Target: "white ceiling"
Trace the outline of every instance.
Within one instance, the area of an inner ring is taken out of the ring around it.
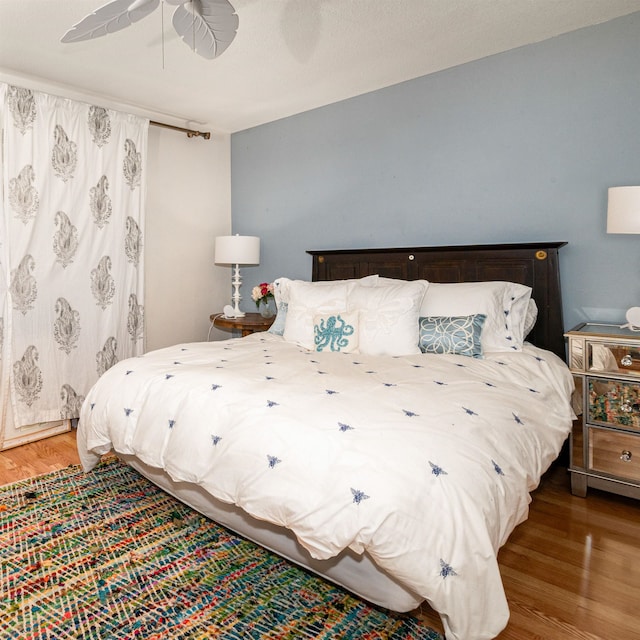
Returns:
[[[640,0],[231,0],[239,17],[239,32],[230,47],[218,59],[206,60],[193,53],[177,36],[170,22],[174,7],[166,4],[139,22],[119,32],[95,40],[69,44],[60,44],[60,38],[72,26],[107,0],[0,0],[0,79],[10,80],[15,75],[37,84],[42,79],[56,87],[85,92],[102,99],[106,107],[114,103],[132,106],[133,111],[147,110],[154,119],[221,132],[238,131],[547,38],[640,10]]]

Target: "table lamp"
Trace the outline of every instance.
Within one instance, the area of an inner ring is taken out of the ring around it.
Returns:
[[[640,234],[640,186],[621,186],[608,188],[607,229],[607,233]],[[622,328],[628,328],[633,331],[640,331],[640,307],[631,307],[626,314],[627,323]]]
[[[239,303],[241,299],[240,288],[242,282],[239,269],[240,265],[258,265],[260,260],[260,238],[253,236],[244,236],[236,235],[217,237],[215,241],[215,264],[234,265],[232,281],[233,289],[232,301],[234,306],[226,305],[223,310],[225,317],[232,318],[244,317],[245,313],[239,309]]]

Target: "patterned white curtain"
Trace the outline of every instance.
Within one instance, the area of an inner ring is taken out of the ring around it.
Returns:
[[[85,394],[98,377],[118,360],[143,353],[143,241],[148,120],[75,101],[0,83],[0,124],[2,132],[0,230],[0,405],[12,414],[15,426],[77,417]],[[0,427],[0,445],[5,426]]]

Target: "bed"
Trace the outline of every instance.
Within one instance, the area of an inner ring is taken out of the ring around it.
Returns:
[[[425,600],[440,614],[447,640],[481,640],[495,637],[507,624],[509,614],[496,555],[515,526],[527,518],[530,493],[558,454],[570,430],[572,378],[565,364],[558,254],[563,242],[425,248],[312,251],[312,281],[276,280],[277,319],[269,332],[219,342],[176,345],[118,363],[104,374],[84,400],[78,431],[78,451],[87,472],[112,450],[156,484],[214,520],[378,605],[397,611],[412,611]]]

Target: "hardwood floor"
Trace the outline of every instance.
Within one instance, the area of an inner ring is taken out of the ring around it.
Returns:
[[[550,470],[533,496],[529,519],[515,530],[498,556],[511,614],[509,625],[499,636],[499,640],[635,640],[640,638],[640,502],[589,489],[587,499],[570,495],[568,473],[559,464]],[[52,471],[79,462],[75,445],[75,431],[37,442],[0,452],[0,485]],[[431,626],[442,631],[439,619],[427,606],[418,614]]]
[[[9,449],[0,452],[0,486],[28,478],[48,473],[63,468],[72,464],[79,464],[75,438],[76,430],[72,431]]]

